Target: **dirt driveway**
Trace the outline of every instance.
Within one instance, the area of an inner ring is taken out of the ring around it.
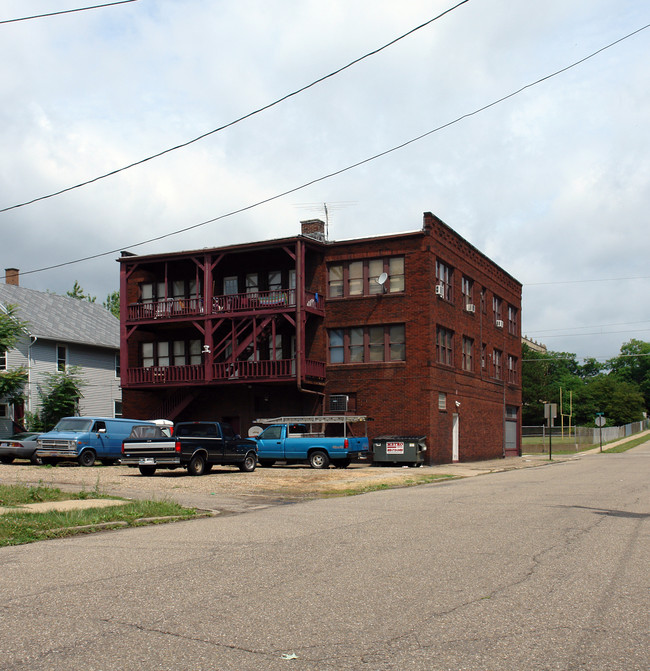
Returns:
[[[347,469],[314,469],[300,465],[258,468],[252,473],[243,473],[235,468],[217,467],[209,474],[199,477],[189,477],[183,468],[171,471],[161,470],[151,477],[141,476],[137,468],[122,466],[97,466],[85,468],[70,463],[54,466],[34,466],[26,462],[17,461],[9,465],[0,465],[0,484],[48,485],[67,491],[93,491],[130,498],[168,499],[193,507],[234,512],[259,506],[385,488],[411,485],[537,465],[539,461],[518,457],[490,461],[414,468],[373,466],[365,463],[353,464]]]

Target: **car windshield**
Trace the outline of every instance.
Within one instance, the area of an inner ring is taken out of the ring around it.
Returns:
[[[92,425],[92,420],[81,418],[65,418],[60,420],[54,428],[54,431],[61,432],[82,432],[89,431]]]
[[[39,435],[38,433],[28,432],[26,433],[20,433],[12,435],[9,439],[12,440],[27,440],[31,438],[34,438]]]

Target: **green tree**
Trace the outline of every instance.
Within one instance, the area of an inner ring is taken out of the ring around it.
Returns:
[[[575,354],[560,352],[539,352],[532,349],[524,343],[522,347],[522,421],[524,425],[538,425],[544,422],[544,402],[559,403],[559,388],[567,391],[572,390],[575,396],[582,383],[578,374],[579,368]]]
[[[67,296],[80,300],[86,300],[89,302],[94,303],[97,298],[85,293],[83,289],[77,280],[75,280],[72,290],[66,292]]]
[[[619,356],[609,360],[607,364],[613,376],[622,381],[636,384],[644,397],[645,410],[650,412],[650,343],[633,339],[623,344]]]
[[[0,306],[0,354],[6,362],[7,352],[15,347],[21,336],[26,330],[27,324],[16,316],[16,305]],[[23,367],[12,369],[8,368],[0,373],[0,399],[12,404],[19,403],[24,400],[24,386],[27,380],[27,373]]]
[[[120,295],[119,291],[112,291],[107,297],[103,304],[104,307],[108,310],[118,319],[120,318]]]
[[[637,421],[643,419],[644,398],[636,384],[622,381],[612,374],[603,374],[590,380],[586,383],[584,396],[578,410],[577,421],[582,424],[592,425],[597,412],[603,412],[608,424],[618,426]]]
[[[44,384],[37,386],[41,400],[41,409],[34,421],[33,430],[50,430],[62,417],[75,415],[78,410],[79,401],[83,396],[81,389],[85,384],[80,375],[78,367],[68,367],[67,371],[61,372],[44,374],[45,380]]]

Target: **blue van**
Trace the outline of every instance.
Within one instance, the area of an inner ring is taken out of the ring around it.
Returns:
[[[98,459],[105,465],[115,464],[121,456],[122,441],[128,438],[134,425],[151,424],[155,426],[153,421],[97,417],[80,417],[63,417],[51,431],[40,435],[37,441],[36,455],[46,464],[53,464],[61,460],[74,460],[82,466],[89,467]]]

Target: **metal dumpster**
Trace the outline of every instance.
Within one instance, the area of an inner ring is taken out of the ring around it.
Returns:
[[[373,463],[380,464],[395,464],[416,466],[423,465],[426,448],[425,436],[380,436],[372,439],[372,454]]]

